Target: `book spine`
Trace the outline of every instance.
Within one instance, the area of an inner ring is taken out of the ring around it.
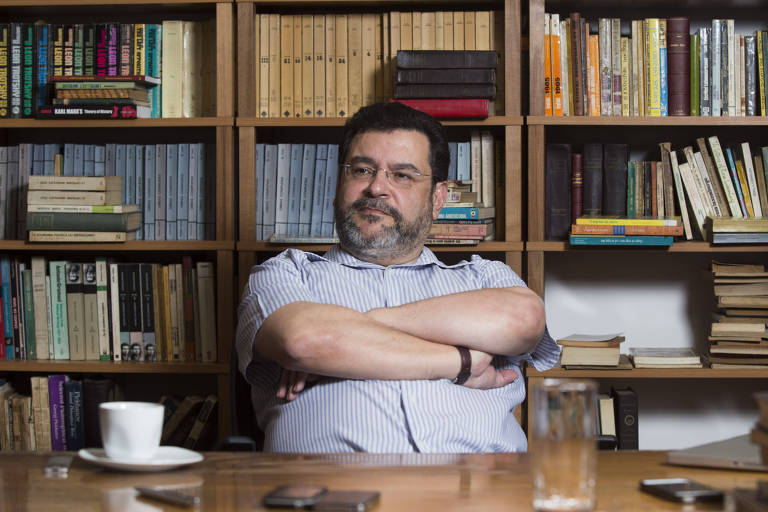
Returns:
[[[79,263],[66,263],[66,299],[67,313],[68,333],[70,356],[70,360],[85,360],[85,322],[83,288],[83,280],[82,265]]]
[[[20,23],[10,23],[10,62],[9,66],[10,86],[10,117],[15,118],[21,117],[22,91],[23,84],[22,63],[22,27]]]
[[[51,302],[52,310],[54,358],[66,360],[70,358],[69,332],[67,312],[66,279],[66,261],[52,261],[49,263],[51,280]]]
[[[139,264],[140,280],[141,326],[143,347],[144,361],[152,362],[157,360],[157,351],[155,321],[153,291],[155,287],[152,264],[144,263]]]
[[[399,99],[434,98],[484,98],[493,99],[496,95],[496,88],[495,84],[394,84],[394,97]]]
[[[67,450],[78,450],[84,448],[85,440],[83,410],[83,390],[82,381],[70,379],[64,383],[65,405],[65,433]]]
[[[32,269],[24,269],[21,273],[23,296],[23,312],[25,340],[25,358],[32,360],[37,359],[37,354],[35,330],[35,315],[33,299],[32,282]]]
[[[265,143],[256,143],[255,168],[256,174],[254,188],[254,195],[257,199],[255,218],[255,223],[254,240],[263,240],[264,208],[264,204],[259,201],[264,192],[264,179]]]
[[[305,144],[302,161],[302,169],[300,179],[300,184],[298,226],[297,232],[299,236],[309,236],[310,232],[310,224],[312,209],[314,180],[312,175],[315,165],[315,159],[317,147],[316,144]]]
[[[176,181],[177,193],[176,237],[177,240],[188,240],[188,231],[189,189],[189,159],[190,145],[187,143],[178,144],[177,161],[177,177]]]
[[[165,224],[166,228],[165,235],[165,240],[177,240],[177,212],[178,192],[177,188],[178,166],[178,144],[168,144],[166,151],[166,197]]]
[[[686,116],[690,114],[690,68],[690,26],[689,19],[685,17],[677,17],[667,19],[668,57],[668,73],[669,85],[668,89],[669,101],[669,115],[678,116]]]
[[[611,87],[612,97],[611,101],[612,107],[611,114],[616,116],[621,115],[621,103],[622,99],[621,82],[621,22],[619,18],[613,18],[610,20],[611,54]]]
[[[403,99],[393,100],[404,104],[438,118],[463,118],[486,117],[489,115],[489,100],[484,98],[462,98],[440,99],[431,98],[413,99]]]
[[[571,148],[569,144],[547,144],[546,151],[545,179],[546,185],[546,239],[561,239],[567,236],[570,223],[571,208],[570,201],[571,153]]]
[[[96,296],[97,318],[98,353],[100,361],[110,361],[110,314],[109,283],[108,267],[106,258],[102,257],[97,257],[95,266],[96,276]]]
[[[87,262],[82,264],[83,270],[83,286],[84,325],[85,347],[85,356],[86,360],[100,360],[98,307],[96,266],[95,262]]]
[[[35,53],[35,30],[33,24],[24,23],[22,26],[22,76],[23,83],[22,88],[22,117],[33,117],[36,103],[36,98],[35,93],[37,89],[35,78],[35,70],[36,66]]]
[[[65,413],[65,396],[64,385],[67,377],[63,375],[51,375],[48,379],[49,401],[51,424],[51,435],[52,449],[55,451],[63,451],[68,449],[66,436]]]
[[[627,176],[628,146],[625,144],[606,144],[604,147],[604,166],[605,182],[603,190],[603,213],[607,215],[626,215],[626,198]]]
[[[583,211],[583,197],[584,191],[583,176],[583,156],[579,153],[573,153],[572,158],[571,189],[571,223],[575,223],[576,219],[582,215]]]
[[[32,283],[32,297],[34,312],[34,334],[37,359],[48,359],[49,352],[46,298],[46,292],[45,279],[46,275],[45,266],[45,258],[42,256],[32,256],[31,261]]]
[[[659,37],[659,18],[648,18],[648,29],[646,34],[647,46],[647,51],[649,58],[648,65],[649,87],[649,115],[655,117],[662,115],[661,89],[661,69]]]
[[[111,351],[112,359],[117,362],[123,360],[123,333],[122,329],[123,325],[122,306],[121,298],[119,288],[119,266],[115,263],[108,263],[109,277],[108,293],[110,310],[109,314],[111,338]],[[126,341],[125,359],[128,360],[128,346]]]
[[[10,79],[9,53],[10,49],[10,28],[8,23],[0,23],[0,118],[6,118],[10,116],[10,98],[9,93],[11,84]]]
[[[553,116],[552,101],[552,90],[551,83],[552,79],[551,74],[551,36],[550,31],[551,19],[551,15],[545,12],[544,19],[544,112],[546,116]]]
[[[671,246],[674,240],[672,236],[611,236],[589,235],[572,235],[570,238],[570,245],[577,245],[626,246]]]
[[[755,36],[751,35],[747,35],[744,39],[745,43],[745,92],[746,96],[745,100],[746,116],[754,116],[758,115],[759,107],[757,103],[756,74],[756,43]]]
[[[14,337],[12,320],[13,316],[12,309],[11,286],[11,267],[9,257],[5,255],[0,255],[0,291],[2,294],[2,312],[4,319],[4,330],[3,334],[4,340],[3,344],[4,356],[5,359],[14,359],[13,343]]]

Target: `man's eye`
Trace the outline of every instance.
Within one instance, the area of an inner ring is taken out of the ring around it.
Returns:
[[[352,174],[357,177],[366,177],[372,175],[373,171],[372,169],[365,167],[357,167],[352,169]]]
[[[400,171],[396,171],[392,173],[392,177],[393,177],[395,181],[403,183],[412,181],[415,178],[409,173]]]

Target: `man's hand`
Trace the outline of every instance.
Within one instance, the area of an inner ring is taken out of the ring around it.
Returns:
[[[472,361],[471,375],[463,385],[466,387],[476,389],[492,389],[504,386],[516,380],[519,375],[515,370],[510,369],[496,370],[491,364],[493,356],[485,352],[474,350],[470,350]]]
[[[276,394],[276,398],[283,398],[288,402],[295,400],[300,392],[304,390],[307,382],[313,382],[321,379],[321,376],[304,372],[283,369]]]

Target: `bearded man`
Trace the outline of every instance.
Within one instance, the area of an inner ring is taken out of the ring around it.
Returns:
[[[526,360],[542,371],[554,365],[560,350],[546,331],[543,303],[507,265],[477,256],[454,265],[445,265],[423,244],[446,199],[449,150],[442,126],[430,116],[395,102],[362,107],[346,124],[340,151],[339,177],[334,206],[339,243],[321,256],[291,248],[253,268],[239,308],[236,345],[240,369],[250,384],[256,420],[264,435],[264,451],[293,452],[457,453],[526,451],[526,438],[514,416],[515,408],[526,398],[520,366]]]

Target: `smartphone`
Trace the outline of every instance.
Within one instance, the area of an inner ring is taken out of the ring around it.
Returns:
[[[300,509],[309,507],[315,504],[319,498],[327,493],[327,488],[323,486],[309,485],[286,485],[275,488],[263,497],[263,504],[268,507],[278,507]]]
[[[378,491],[342,491],[331,491],[319,498],[316,503],[311,507],[315,510],[324,510],[364,512],[370,508],[378,502],[380,494]]]
[[[723,501],[723,492],[703,484],[683,478],[666,478],[664,479],[648,479],[640,481],[640,489],[645,492],[668,500],[686,503]]]

